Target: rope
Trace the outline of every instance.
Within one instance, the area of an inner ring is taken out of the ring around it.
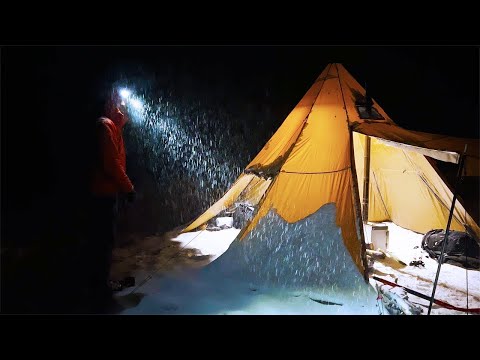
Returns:
[[[381,200],[384,207],[386,213],[389,219],[392,219],[391,215],[389,213],[386,205],[384,201],[383,197],[379,188],[378,182],[376,176],[375,171],[372,170],[372,174],[373,174],[374,181],[377,191],[378,194]]]
[[[409,156],[403,149],[402,152],[403,154],[407,160],[415,170],[415,171],[417,175],[420,179],[426,186],[429,191],[433,194],[438,201],[445,209],[449,211],[450,207],[446,204],[445,203],[438,194],[429,184],[422,172],[421,172],[413,161]],[[455,215],[456,205],[454,209],[453,217],[458,223],[463,224],[463,221],[462,221]],[[454,195],[452,191],[452,196]]]
[[[318,174],[326,174],[340,172],[350,169],[350,166],[348,166],[342,169],[329,171],[319,172],[297,172],[281,170],[282,173],[297,174],[309,174],[313,175]]]
[[[132,290],[129,294],[132,294],[146,283],[153,278],[153,276],[159,271],[153,271],[155,272],[149,274],[141,283]],[[164,263],[166,264],[171,260],[177,256],[182,250],[206,230],[207,229],[203,230],[193,238],[187,243],[177,252]]]
[[[447,303],[443,301],[435,299],[433,299],[433,303],[437,304],[438,305],[447,309],[459,311],[463,312],[480,314],[480,308],[467,309],[458,307]],[[384,279],[375,276],[372,278],[383,283],[389,285],[393,287],[399,287],[404,288],[407,292],[411,294],[419,297],[426,300],[430,300],[432,298],[431,297],[418,292],[400,285],[396,284]]]

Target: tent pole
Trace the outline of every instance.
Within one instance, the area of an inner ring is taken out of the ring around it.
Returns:
[[[369,280],[368,269],[368,262],[366,256],[366,245],[365,241],[363,224],[362,220],[361,208],[357,175],[356,171],[354,149],[353,136],[353,132],[351,126],[348,126],[350,138],[350,144],[351,172],[353,187],[353,192],[355,216],[356,223],[360,237],[361,245],[361,257],[364,267],[364,278],[367,284]]]
[[[366,144],[364,154],[364,173],[363,196],[362,209],[363,223],[368,223],[369,191],[369,180],[370,166],[370,162],[371,150],[370,152],[371,144],[371,137],[366,135]]]
[[[435,279],[432,294],[430,300],[428,311],[428,315],[430,315],[433,302],[434,302],[434,297],[437,285],[442,262],[444,258],[444,253],[446,246],[447,241],[450,227],[453,214],[455,207],[456,197],[457,199],[458,186],[461,180],[462,176],[462,170],[467,149],[467,144],[465,144],[464,152],[460,158],[459,163],[454,189],[454,193],[451,207],[442,246],[441,252],[438,261],[438,265]]]

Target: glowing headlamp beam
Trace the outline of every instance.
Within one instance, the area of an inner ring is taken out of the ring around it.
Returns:
[[[125,88],[121,89],[119,89],[119,93],[122,100],[121,105],[126,105],[128,102],[134,109],[139,110],[143,109],[143,105],[142,101],[137,98],[133,97],[131,91]]]
[[[124,99],[126,99],[131,95],[131,91],[127,89],[121,89],[119,92],[121,97]]]
[[[143,108],[143,105],[141,101],[137,99],[132,99],[131,102],[131,104],[135,109],[140,110]]]

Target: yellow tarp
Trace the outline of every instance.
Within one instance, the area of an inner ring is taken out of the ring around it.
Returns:
[[[449,213],[453,198],[453,194],[424,156],[416,152],[394,147],[375,138],[371,138],[369,188],[369,199],[368,220],[373,222],[392,221],[398,225],[417,232],[424,233],[433,229],[446,229]],[[480,230],[478,226],[457,199],[451,225],[451,230],[465,231],[464,224],[468,224],[476,234],[480,237]],[[358,180],[361,198],[363,198],[364,166],[364,155],[366,136],[354,132],[354,145]]]
[[[480,148],[478,139],[460,138],[407,130],[395,125],[394,126],[380,123],[363,123],[353,127],[354,131],[374,137],[427,149],[431,149],[439,151],[443,151],[454,152],[458,154],[463,154],[465,145],[467,143],[467,155],[465,159],[465,168],[467,176],[480,176]],[[425,154],[443,161],[450,161],[431,152],[432,153]]]

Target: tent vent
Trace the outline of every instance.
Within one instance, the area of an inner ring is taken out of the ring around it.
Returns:
[[[373,101],[367,91],[366,91],[364,96],[358,91],[354,89],[351,89],[353,95],[355,99],[355,105],[360,118],[362,119],[377,120],[386,120],[378,111],[373,105]],[[365,88],[366,90],[366,83]]]
[[[385,118],[380,114],[378,112],[373,106],[360,105],[356,105],[357,111],[361,119],[380,120],[385,120]]]

